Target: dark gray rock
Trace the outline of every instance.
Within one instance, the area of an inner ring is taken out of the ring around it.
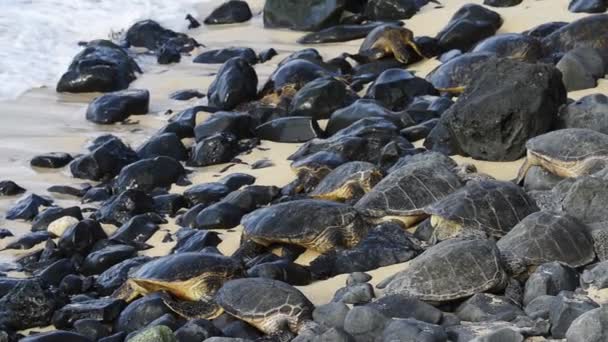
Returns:
[[[141,72],[140,68],[132,58],[122,48],[107,40],[95,40],[87,44],[84,50],[75,56],[70,65],[67,72],[63,74],[57,85],[56,90],[59,92],[81,93],[86,92],[106,92],[126,89],[132,81],[136,79],[135,72]]]
[[[50,234],[45,231],[40,232],[35,232],[26,234],[18,237],[17,239],[6,245],[5,249],[11,249],[24,250],[29,249],[40,243],[52,238]]]
[[[484,0],[484,4],[489,6],[496,7],[510,7],[515,6],[521,3],[523,1],[521,0]]]
[[[215,113],[207,118],[206,120],[194,128],[195,137],[197,142],[214,135],[218,133],[228,133],[234,135],[240,139],[252,137],[253,135],[253,119],[249,114],[238,112],[227,112],[221,111]]]
[[[480,293],[474,295],[463,303],[457,308],[456,313],[461,320],[466,321],[474,322],[495,321],[499,320],[504,321],[510,321],[514,319],[518,316],[525,314],[522,310],[506,298],[490,294]]]
[[[497,57],[504,58],[513,58],[529,62],[535,62],[541,59],[544,55],[541,43],[538,38],[522,34],[514,33],[510,33],[506,34],[499,34],[485,39],[477,44],[471,52],[476,53],[484,52],[485,53],[490,53]]]
[[[38,215],[40,206],[48,206],[52,205],[52,201],[43,197],[39,196],[35,194],[31,194],[16,202],[6,213],[5,219],[10,220],[22,220],[29,221],[34,219]]]
[[[233,109],[238,105],[255,99],[257,92],[258,79],[255,71],[246,60],[238,57],[234,57],[225,62],[220,69],[216,77],[209,87],[207,95],[209,101],[209,105],[220,109],[227,110]]]
[[[198,99],[205,97],[205,94],[202,93],[195,89],[186,89],[182,90],[179,90],[174,92],[169,95],[169,98],[174,100],[181,101],[185,101],[189,100],[193,98],[200,98]]]
[[[86,219],[66,229],[58,241],[58,247],[64,254],[71,255],[77,253],[85,255],[93,246],[98,241],[107,238],[107,236],[100,224],[97,221]]]
[[[159,195],[154,197],[155,209],[160,215],[168,215],[171,217],[175,217],[178,211],[183,208],[187,208],[188,204],[185,198],[180,194],[168,194],[164,195]]]
[[[360,99],[348,106],[337,110],[332,114],[327,124],[326,129],[327,135],[331,136],[348,127],[362,119],[383,119],[392,123],[395,127],[399,129],[413,125],[414,122],[407,112],[394,112],[386,108],[374,99]]]
[[[127,245],[111,245],[91,253],[86,257],[80,269],[80,272],[85,275],[94,275],[102,273],[111,267],[119,263],[132,257],[136,254],[136,250],[134,247]]]
[[[176,338],[172,331],[169,327],[162,325],[158,325],[147,328],[136,334],[131,338],[127,337],[127,340],[133,342],[177,342]]]
[[[560,177],[551,173],[545,169],[539,166],[532,166],[528,171],[524,179],[524,187],[526,191],[541,191],[550,190],[561,181],[564,179]]]
[[[163,27],[158,23],[152,20],[144,20],[135,23],[126,31],[126,41],[129,45],[137,47],[144,47],[150,50],[157,50],[166,47],[177,50],[177,52],[188,52],[200,45],[196,41],[185,34],[172,31]]]
[[[90,342],[94,341],[87,337],[77,333],[68,331],[56,330],[57,331],[52,331],[31,335],[20,340],[24,342],[54,342],[59,341],[68,342]]]
[[[399,319],[412,319],[433,324],[438,324],[442,321],[443,315],[441,311],[433,306],[415,298],[411,298],[401,295],[387,295],[367,305],[374,308],[387,317]]]
[[[370,20],[379,21],[402,20],[410,18],[418,12],[419,8],[418,2],[414,0],[371,0],[367,2],[363,15]]]
[[[573,291],[578,287],[579,281],[579,277],[577,271],[569,266],[558,262],[551,262],[539,266],[529,277],[525,285],[523,304],[526,305],[532,302],[535,298],[545,295],[557,296],[562,291]]]
[[[358,97],[353,91],[349,89],[345,83],[332,77],[322,77],[308,83],[297,92],[293,98],[290,107],[290,115],[295,116],[308,116],[318,120],[327,119],[334,111],[349,105]]]
[[[338,24],[346,2],[341,0],[270,0],[265,2],[264,13],[264,26],[267,28],[288,28],[303,31],[315,31]]]
[[[78,221],[83,219],[82,213],[80,207],[75,206],[67,208],[55,207],[50,207],[46,209],[36,216],[32,222],[31,231],[41,231],[46,230],[49,225],[56,220],[66,216],[75,217]]]
[[[138,160],[137,154],[119,139],[114,137],[94,145],[90,148],[91,152],[77,158],[69,165],[71,173],[74,177],[98,181],[104,179],[109,179],[119,174],[123,167]]]
[[[603,94],[592,94],[583,97],[576,101],[570,103],[560,109],[557,124],[559,128],[584,128],[596,130],[604,134],[608,134],[608,110],[608,97]]]
[[[195,223],[193,228],[202,229],[230,229],[239,225],[241,219],[244,214],[240,209],[240,208],[229,203],[220,202],[211,205],[199,212],[196,218]]]
[[[173,253],[196,252],[201,252],[208,247],[215,247],[222,241],[216,232],[195,230],[188,228],[181,228],[176,234],[177,242],[172,251]]]
[[[49,325],[54,311],[58,307],[59,303],[56,297],[46,290],[43,289],[38,281],[33,280],[19,282],[5,295],[0,300],[0,325],[15,330],[19,330]]]
[[[597,50],[587,47],[572,49],[564,55],[557,64],[556,67],[561,71],[564,84],[568,91],[572,91],[592,88],[596,87],[598,78],[604,77],[605,73],[605,61]]]
[[[172,158],[178,161],[184,161],[188,159],[188,151],[178,136],[174,133],[164,133],[152,136],[137,149],[136,152],[139,158],[143,159],[163,156]]]
[[[312,278],[309,270],[305,267],[287,260],[283,259],[277,261],[262,263],[256,265],[247,270],[247,275],[250,277],[257,277],[277,280],[296,286],[302,286],[310,284]]]
[[[205,51],[193,59],[193,63],[210,64],[222,64],[230,59],[235,57],[239,57],[243,59],[251,65],[258,63],[258,58],[254,50],[250,48],[238,47],[228,47],[228,48]],[[239,2],[245,2],[243,1],[236,1]]]
[[[437,39],[439,40],[439,44],[445,51],[453,49],[458,49],[462,51],[467,51],[476,43],[486,38],[495,34],[502,24],[502,19],[499,14],[476,4],[466,4],[459,9],[452,17],[448,23],[437,35]]]
[[[154,212],[154,200],[143,191],[130,189],[123,192],[111,199],[103,203],[99,209],[94,215],[97,220],[103,223],[113,224],[119,226],[125,223],[133,217],[142,214],[150,212]]]
[[[75,264],[72,260],[64,258],[57,261],[48,266],[35,274],[41,281],[44,285],[58,286],[63,278],[76,272]]]
[[[178,342],[203,341],[211,337],[218,336],[221,334],[221,331],[214,326],[212,322],[202,319],[194,319],[189,321],[174,332]]]
[[[102,322],[109,323],[113,321],[117,318],[126,305],[125,301],[109,298],[102,298],[93,300],[69,304],[56,311],[53,315],[52,322],[57,328],[71,328],[76,321],[83,319],[93,319]]]
[[[351,309],[346,316],[344,323],[344,331],[354,337],[356,341],[373,341],[379,335],[380,335],[390,321],[378,311],[372,308],[365,306],[358,306]]]
[[[415,97],[423,95],[439,95],[433,85],[422,78],[414,76],[411,72],[401,69],[396,68],[389,69],[380,74],[376,80],[369,87],[365,96],[366,98],[373,99],[388,109],[395,111],[403,110],[408,107]]]
[[[278,55],[277,51],[273,48],[269,48],[267,49],[262,51],[258,54],[258,58],[260,63],[264,63],[270,60],[274,57]]]
[[[586,177],[580,177],[568,183],[562,182],[555,188],[560,200],[559,204],[567,214],[586,224],[608,221],[608,209],[603,205],[608,199],[608,180],[592,177],[584,176]]]
[[[344,328],[344,323],[347,315],[350,310],[348,306],[343,303],[333,302],[323,305],[317,306],[313,312],[313,317],[314,321],[325,327],[330,328],[337,328],[341,329]]]
[[[138,190],[145,192],[151,192],[157,189],[169,189],[171,185],[180,181],[185,177],[186,172],[182,165],[176,160],[170,157],[161,156],[152,158],[144,159],[135,162],[123,168],[115,180],[113,188],[115,193],[120,193],[129,189]]]
[[[341,288],[336,292],[332,301],[335,302],[341,302],[347,304],[351,304],[356,305],[369,303],[375,296],[372,284],[362,283],[364,284],[357,284]]]
[[[515,330],[510,328],[504,328],[502,329],[496,330],[486,335],[471,340],[471,342],[524,342],[524,336]]]
[[[549,319],[551,308],[554,303],[558,301],[558,299],[556,296],[548,295],[542,295],[535,298],[528,303],[525,307],[525,312],[530,318],[535,319],[541,318],[542,319]]]
[[[115,323],[114,328],[115,331],[123,331],[130,333],[143,328],[163,315],[173,313],[163,302],[159,294],[151,294],[131,302],[120,314]]]
[[[529,30],[523,32],[523,34],[539,38],[542,38],[547,36],[553,32],[568,24],[568,22],[561,22],[555,21],[541,24]]]
[[[108,93],[94,99],[89,105],[86,112],[86,119],[98,124],[110,124],[126,120],[131,115],[148,114],[150,97],[148,90],[134,89],[129,89]]]
[[[383,342],[400,341],[420,341],[447,342],[448,338],[447,334],[443,328],[437,325],[430,324],[410,319],[404,320],[392,320],[385,328],[379,340]]]
[[[372,276],[366,273],[362,272],[354,272],[349,275],[346,281],[346,285],[349,286],[357,284],[361,284],[369,282],[372,278]]]
[[[140,215],[134,217],[124,224],[110,236],[109,239],[120,243],[133,245],[135,248],[139,244],[143,244],[159,229],[158,224],[167,223],[163,218],[154,213],[150,213],[146,214]]]
[[[26,190],[18,185],[14,182],[9,180],[4,180],[6,181],[0,181],[0,196],[14,196],[25,192]]]
[[[425,142],[425,146],[430,149],[441,151],[446,149],[444,140],[448,140],[447,149],[451,152],[460,152],[477,159],[499,161],[516,160],[525,154],[525,144],[529,138],[542,134],[551,129],[555,121],[559,107],[566,103],[566,92],[561,80],[561,73],[552,66],[544,64],[531,64],[505,59],[490,59],[477,71],[480,76],[471,83],[453,106],[444,113],[439,122],[430,135],[436,135],[435,139]]]
[[[198,204],[202,204],[208,206],[219,201],[231,192],[230,188],[225,184],[218,182],[212,182],[208,183],[204,183],[195,185],[189,188],[184,191],[183,195],[189,203],[193,206]]]
[[[200,140],[193,149],[190,160],[186,163],[190,166],[200,167],[219,164],[229,162],[240,153],[238,143],[237,137],[230,133],[219,133]]]
[[[256,181],[256,177],[245,173],[233,173],[228,175],[221,178],[218,182],[224,184],[228,187],[230,191],[235,191],[239,189],[244,186],[253,184]]]
[[[239,23],[247,21],[252,18],[252,14],[250,8],[246,1],[238,0],[230,0],[215,8],[212,12],[204,21],[206,25]]]
[[[551,306],[549,318],[551,323],[551,335],[555,338],[566,338],[566,333],[573,321],[584,313],[600,306],[587,297],[582,295],[577,295],[571,292],[561,292]]]
[[[52,152],[46,154],[38,155],[31,159],[30,165],[34,167],[45,168],[52,168],[54,169],[63,167],[73,160],[73,158],[70,154],[62,152]]]
[[[401,135],[405,137],[409,141],[414,142],[426,138],[437,124],[440,120],[436,118],[424,122],[418,125],[408,127],[401,130]]]
[[[280,118],[265,123],[255,128],[255,134],[259,139],[285,143],[299,143],[308,141],[323,136],[323,132],[313,117],[305,116],[294,116],[290,117]]]
[[[127,280],[129,272],[138,268],[145,263],[151,260],[151,258],[146,256],[139,256],[134,258],[128,259],[112,266],[95,278],[95,290],[101,295],[105,296],[109,295],[117,289]]]
[[[608,339],[608,307],[604,306],[586,312],[573,321],[566,334],[566,338],[568,342],[600,342]]]
[[[110,335],[110,328],[102,323],[94,319],[82,319],[77,321],[73,323],[75,332],[88,337],[95,341]]]

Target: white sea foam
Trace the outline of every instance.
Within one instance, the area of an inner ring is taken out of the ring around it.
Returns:
[[[65,71],[74,55],[80,52],[77,42],[103,38],[108,38],[111,33],[126,29],[136,21],[144,19],[155,19],[165,27],[180,31],[186,30],[187,22],[184,18],[187,13],[194,13],[195,4],[202,0],[0,0],[0,99],[14,98],[28,89],[45,85],[54,87],[61,74]]]

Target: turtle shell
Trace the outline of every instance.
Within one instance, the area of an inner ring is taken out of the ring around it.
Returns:
[[[436,89],[451,89],[468,86],[475,75],[477,69],[488,59],[494,55],[489,52],[476,52],[472,53],[466,53],[452,59],[440,65],[429,73],[426,78]]]
[[[529,215],[519,223],[506,235],[498,241],[497,246],[502,253],[518,260],[528,267],[540,265],[547,262],[559,261],[574,267],[584,266],[592,261],[595,257],[593,246],[593,241],[585,225],[571,217],[550,212],[542,211]]]
[[[405,32],[410,31],[404,28],[394,24],[386,24],[375,28],[366,36],[360,47],[359,51],[361,52],[366,51],[372,49],[377,42],[381,39],[390,37],[393,35],[397,36],[400,35],[400,32]],[[397,41],[392,43],[398,43]]]
[[[574,128],[570,128],[550,132],[531,139],[525,144],[528,151],[536,155],[542,156],[546,159],[563,162],[575,162],[597,157],[608,158],[608,135],[590,129]]]
[[[583,47],[590,47],[596,49],[606,59],[608,56],[608,15],[603,14],[588,16],[572,22],[556,30],[544,38],[542,42],[544,49],[547,54],[556,53],[564,53],[576,48]]]
[[[243,233],[245,237],[263,245],[270,245],[274,243],[285,243],[298,245],[318,251],[322,253],[337,248],[350,248],[356,245],[367,233],[367,226],[355,208],[348,205],[330,201],[305,199],[287,202],[259,209],[245,216],[240,223],[245,227]]]
[[[367,192],[382,179],[382,173],[374,164],[366,162],[354,161],[342,165],[334,169],[328,174],[322,180],[310,194],[312,197],[326,199],[347,200],[356,195],[361,195]]]
[[[176,283],[193,279],[207,273],[239,274],[243,272],[242,266],[237,260],[220,255],[203,253],[188,252],[184,253],[173,254],[153,260],[145,264],[130,276],[131,279],[138,280],[149,280],[170,283],[174,282]]]
[[[476,45],[472,52],[487,52],[492,53],[496,56],[502,58],[512,58],[530,62],[534,62],[543,57],[542,47],[540,41],[534,37],[515,33],[497,35],[487,38]]]
[[[459,227],[482,233],[490,238],[500,238],[510,231],[515,225],[530,214],[539,210],[534,201],[527,195],[523,189],[514,183],[494,180],[469,181],[465,186],[424,210],[429,214]]]
[[[367,215],[376,218],[391,216],[403,217],[408,216],[414,216],[423,214],[422,209],[438,201],[460,188],[463,184],[458,176],[453,172],[448,163],[444,163],[442,158],[416,158],[403,166],[393,171],[381,181],[368,193],[358,201],[355,207]],[[414,222],[404,224],[408,225]]]
[[[280,281],[262,278],[245,278],[229,281],[219,290],[216,296],[216,301],[227,313],[244,321],[254,326],[266,334],[274,334],[286,326],[293,332],[297,333],[301,323],[312,320],[313,304],[296,288]]]
[[[433,246],[411,261],[406,269],[394,275],[385,288],[385,295],[399,294],[416,298],[422,300],[440,302],[454,300],[467,297],[477,293],[500,288],[505,284],[507,277],[502,264],[500,253],[494,242],[482,239],[472,240],[452,239]]]

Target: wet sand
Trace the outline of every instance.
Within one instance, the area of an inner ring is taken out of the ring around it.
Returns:
[[[284,30],[263,30],[261,13],[263,0],[249,1],[255,17],[249,23],[208,28],[204,26],[187,32],[207,47],[192,52],[192,57],[183,57],[180,64],[168,66],[155,65],[151,60],[141,64],[145,72],[130,87],[148,89],[151,94],[151,111],[148,115],[131,117],[137,123],[126,125],[99,126],[86,121],[84,115],[86,105],[96,94],[76,95],[59,95],[51,88],[33,89],[16,100],[0,102],[0,180],[9,179],[28,189],[28,193],[51,196],[46,190],[51,185],[81,184],[87,181],[72,178],[67,168],[57,171],[35,170],[29,166],[29,160],[37,154],[56,151],[68,152],[74,154],[82,153],[87,142],[103,133],[112,133],[122,138],[135,148],[166,122],[168,109],[174,112],[199,104],[204,104],[205,100],[179,101],[169,100],[169,94],[177,90],[195,88],[205,93],[220,65],[191,64],[193,57],[204,50],[234,46],[252,47],[257,53],[272,46],[281,54],[269,62],[255,66],[261,86],[282,58],[294,51],[307,47],[316,47],[325,58],[332,58],[344,52],[356,52],[362,40],[343,43],[301,47],[294,42],[304,33]],[[520,32],[549,21],[572,21],[585,15],[567,12],[569,0],[525,0],[521,5],[509,8],[491,8],[503,15],[504,23],[498,33]],[[248,164],[266,158],[271,159],[275,166],[254,171],[247,165],[236,165],[223,175],[234,172],[246,172],[257,177],[256,184],[283,186],[295,178],[285,158],[298,148],[300,144],[283,144],[263,142],[260,149],[239,157]],[[483,1],[444,0],[443,8],[437,8],[432,2],[405,24],[417,35],[433,36],[446,24],[453,13],[465,3]],[[345,284],[346,274],[300,288],[316,304],[329,302],[336,290]],[[477,164],[478,170],[503,180],[509,180],[515,177],[521,162],[499,163],[475,161],[469,158],[454,157],[459,163],[466,162]],[[18,198],[0,198],[0,227],[7,228],[17,235],[25,234],[30,227],[27,223],[4,220],[4,214]],[[160,242],[167,231],[174,231],[178,228],[172,222],[163,227],[149,242],[156,247],[141,253],[149,255],[166,255],[173,244]],[[225,164],[206,168],[197,168],[190,178],[193,184],[217,180]],[[230,254],[238,246],[240,227],[222,234],[223,241],[219,249]],[[371,272],[374,285],[408,265],[402,264],[382,268]],[[440,63],[435,60],[428,60],[409,67],[420,76],[424,76]],[[576,99],[589,93],[608,93],[608,81],[603,79],[597,88],[569,93],[569,97]],[[201,20],[221,1],[212,1],[201,6],[195,16]],[[20,253],[12,251],[0,252],[0,264],[13,261],[18,254],[31,253],[31,250]],[[74,198],[53,196],[55,203],[62,206],[80,205]],[[298,261],[306,264],[315,257],[315,253],[306,253]],[[184,187],[173,186],[171,192],[182,192]],[[0,240],[0,249],[12,239]],[[202,122],[209,114],[199,114],[198,120]],[[109,232],[116,227],[106,226]]]

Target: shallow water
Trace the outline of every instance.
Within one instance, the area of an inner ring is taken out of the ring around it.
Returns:
[[[31,88],[46,85],[53,85],[64,71],[74,55],[79,51],[78,42],[102,38],[108,38],[111,34],[125,29],[138,20],[151,18],[174,30],[184,30],[188,24],[184,18],[186,14],[194,11],[195,5],[202,0],[129,0],[125,1],[117,0],[0,0],[0,99],[14,98]]]

